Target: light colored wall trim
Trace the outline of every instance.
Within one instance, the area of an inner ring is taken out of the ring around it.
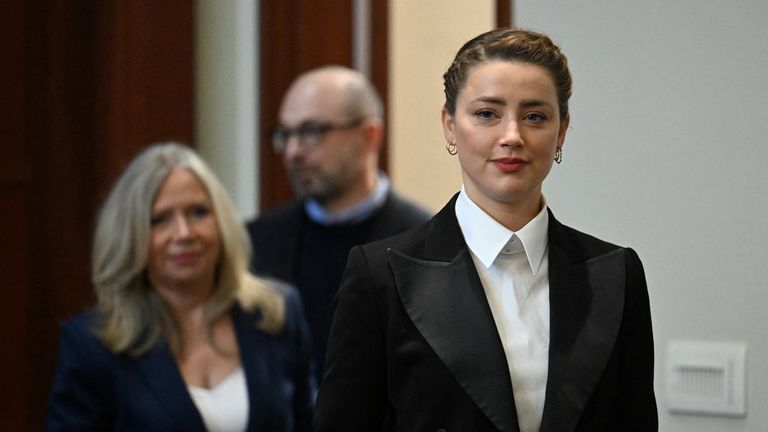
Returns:
[[[253,217],[258,211],[259,193],[257,182],[259,175],[258,154],[256,144],[258,133],[258,108],[256,91],[258,80],[257,55],[258,16],[259,2],[248,0],[236,0],[220,1],[196,0],[196,135],[198,150],[210,164],[230,193],[241,216],[246,219]]]
[[[353,24],[352,22],[353,34],[352,40],[353,46],[353,54],[352,64],[353,68],[357,70],[367,77],[371,78],[371,0],[354,0],[353,5]]]
[[[444,102],[442,82],[442,75],[449,65],[459,47],[470,38],[494,27],[496,5],[495,0],[427,0],[423,1],[393,0],[390,7],[390,58],[389,71],[390,153],[389,167],[394,186],[405,195],[436,211],[462,186],[457,158],[446,153],[440,120],[440,110]]]

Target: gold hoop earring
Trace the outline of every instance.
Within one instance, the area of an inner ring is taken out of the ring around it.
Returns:
[[[451,155],[456,155],[458,151],[457,152],[456,143],[454,142],[450,142],[445,145],[447,152]]]
[[[557,148],[557,149],[554,156],[554,161],[559,164],[562,162],[562,150],[561,148]]]

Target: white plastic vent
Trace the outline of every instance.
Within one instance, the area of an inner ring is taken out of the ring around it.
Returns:
[[[741,343],[726,343],[683,341],[670,341],[668,345],[666,377],[667,391],[667,403],[670,411],[674,413],[700,414],[726,416],[746,416],[746,345]]]

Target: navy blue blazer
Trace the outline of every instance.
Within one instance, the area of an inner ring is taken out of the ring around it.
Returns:
[[[206,431],[203,420],[192,399],[174,360],[164,343],[137,358],[125,354],[115,355],[107,349],[92,331],[93,312],[86,312],[64,323],[61,330],[59,363],[50,398],[47,425],[48,431]],[[248,431],[310,431],[315,391],[307,327],[303,317],[302,306],[295,290],[286,290],[286,324],[282,332],[276,335],[264,333],[256,327],[260,314],[244,312],[239,306],[234,306],[231,312],[248,390],[249,406]]]
[[[354,248],[341,285],[327,349],[324,378],[318,394],[315,418],[316,432],[393,431],[428,431],[519,432],[513,390],[504,350],[481,283],[453,211],[455,198],[427,223],[395,237]],[[648,296],[642,264],[633,250],[613,245],[560,224],[550,212],[548,239],[550,299],[550,340],[548,372],[541,432],[656,431],[658,427],[653,382],[654,353]]]

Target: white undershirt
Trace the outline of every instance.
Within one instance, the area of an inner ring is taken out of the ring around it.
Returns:
[[[548,212],[544,203],[538,215],[517,232],[508,230],[470,200],[463,188],[455,204],[455,213],[484,289],[505,353],[511,378],[516,408],[521,432],[534,432],[540,429],[547,381],[550,320],[548,261]]]
[[[240,367],[214,387],[209,389],[192,386],[187,386],[190,394],[202,417],[207,430],[211,432],[241,432],[246,430],[248,419],[248,396],[244,370]]]

